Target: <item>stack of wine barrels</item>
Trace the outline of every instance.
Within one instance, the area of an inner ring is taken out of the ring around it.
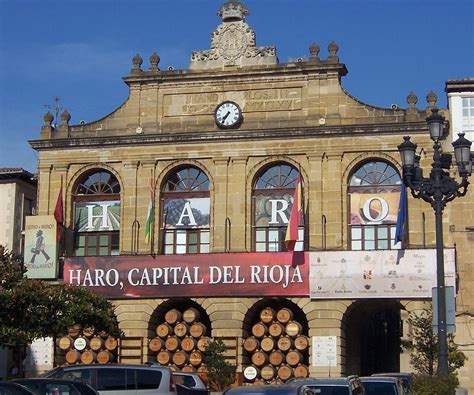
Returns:
[[[282,383],[293,377],[308,377],[309,373],[308,363],[309,357],[309,338],[302,333],[303,326],[299,322],[294,320],[293,311],[287,308],[282,308],[277,311],[270,307],[266,307],[260,311],[260,321],[254,324],[251,329],[252,335],[246,338],[243,343],[244,353],[251,362],[248,367],[251,379],[246,380],[268,383]],[[244,368],[244,378],[246,372]]]
[[[171,367],[174,370],[188,372],[205,372],[205,368],[203,364],[203,353],[206,348],[210,338],[206,336],[208,328],[200,321],[200,312],[194,308],[190,308],[186,309],[182,312],[174,308],[167,311],[164,317],[164,322],[160,323],[156,328],[156,332],[157,336],[150,340],[149,345],[149,349],[152,353],[156,353],[156,359],[159,364]]]
[[[60,358],[64,358],[66,363],[71,364],[87,364],[98,363],[103,364],[116,362],[117,358],[118,342],[116,338],[111,336],[104,332],[97,333],[93,327],[83,328],[79,325],[73,325],[68,330],[67,335],[60,337],[58,341],[58,346],[60,353]]]

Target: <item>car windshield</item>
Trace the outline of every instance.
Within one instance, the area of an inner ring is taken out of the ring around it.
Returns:
[[[68,395],[83,395],[75,388],[71,384],[53,383],[46,383],[30,381],[19,382],[26,387],[36,394],[40,395],[41,394]]]
[[[347,386],[327,385],[310,385],[311,390],[316,394],[321,395],[348,395],[349,391]]]
[[[395,384],[391,383],[383,382],[363,382],[366,391],[366,395],[398,395],[398,392],[396,387]]]

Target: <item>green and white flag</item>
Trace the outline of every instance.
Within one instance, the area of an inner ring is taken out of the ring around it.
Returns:
[[[145,234],[145,243],[150,243],[151,236],[152,230],[152,225],[154,221],[154,191],[152,182],[151,181],[150,190],[150,200],[148,208],[146,223]]]

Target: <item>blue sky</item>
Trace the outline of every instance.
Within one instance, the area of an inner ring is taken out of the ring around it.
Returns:
[[[139,52],[144,60],[144,67],[149,67],[149,56],[156,51],[161,59],[159,67],[188,68],[192,50],[201,50],[210,48],[210,35],[220,22],[217,12],[224,1],[204,0],[0,0],[0,167],[22,167],[32,172],[36,171],[37,153],[30,148],[27,141],[38,138],[47,105],[54,105],[55,96],[60,97],[60,105],[72,114],[71,124],[99,119],[116,109],[128,96],[127,86],[122,81],[132,67],[132,57]],[[245,21],[256,31],[257,46],[274,45],[281,63],[308,56],[310,43],[316,42],[321,47],[320,58],[327,58],[327,44],[334,40],[339,46],[339,59],[347,66],[349,73],[342,81],[343,87],[364,103],[387,108],[393,103],[406,108],[406,97],[411,90],[419,96],[418,108],[426,107],[425,95],[432,89],[438,96],[440,107],[447,107],[444,86],[446,80],[474,77],[474,0],[243,0],[251,12]]]

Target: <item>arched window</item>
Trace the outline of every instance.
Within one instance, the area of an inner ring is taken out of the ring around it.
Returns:
[[[401,183],[401,179],[397,170],[387,162],[379,160],[372,160],[363,164],[357,168],[350,178],[348,192],[350,248],[354,250],[368,250],[401,249],[401,243],[394,244]]]
[[[74,231],[75,235],[74,244],[74,256],[96,256],[119,255],[120,211],[120,185],[116,177],[110,172],[106,170],[95,170],[84,175],[80,180],[73,194],[74,204]]]
[[[209,180],[206,174],[197,167],[190,166],[177,169],[169,175],[163,186],[161,194],[162,207],[161,218],[161,232],[163,244],[163,254],[170,254],[205,253],[210,253],[210,203]]]
[[[252,191],[253,215],[253,250],[259,252],[271,252],[286,251],[285,238],[295,191],[298,173],[297,169],[285,163],[279,163],[263,169],[256,179]],[[295,246],[296,251],[304,251],[304,218],[302,218],[298,233],[299,233],[298,241]]]

